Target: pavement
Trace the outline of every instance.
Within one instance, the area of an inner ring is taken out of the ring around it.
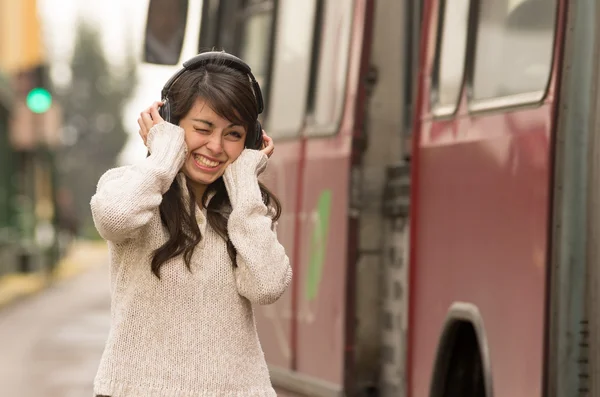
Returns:
[[[10,274],[0,277],[0,309],[4,306],[8,305],[20,299],[36,294],[58,282],[71,278],[83,272],[91,267],[108,262],[108,255],[106,243],[102,241],[75,241],[71,246],[52,274],[47,274],[39,272],[26,274]]]
[[[0,367],[0,396],[23,397],[91,397],[93,381],[109,330],[110,312],[109,277],[107,268],[108,256],[106,245],[102,243],[76,242],[51,278],[39,275],[3,277],[0,281]],[[278,397],[298,397],[286,392],[278,391]]]

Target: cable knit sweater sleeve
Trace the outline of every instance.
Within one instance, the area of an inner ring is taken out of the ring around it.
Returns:
[[[289,285],[292,275],[291,267],[283,246],[279,242],[266,206],[263,202],[258,182],[258,175],[266,168],[267,156],[260,151],[245,149],[240,156],[226,170],[224,174],[224,181],[231,201],[232,209],[228,222],[228,234],[237,252],[237,266],[235,273],[237,288],[239,293],[253,303],[258,304],[270,304],[274,302],[282,295]]]
[[[152,127],[148,134],[147,141],[151,154],[138,164],[117,168],[107,171],[99,180],[96,193],[91,200],[91,209],[95,225],[101,236],[108,241],[119,242],[135,237],[141,228],[148,223],[162,201],[162,195],[167,191],[183,164],[186,154],[185,138],[183,129],[170,123],[163,122]]]

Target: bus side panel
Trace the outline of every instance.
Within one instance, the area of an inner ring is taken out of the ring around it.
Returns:
[[[410,318],[409,341],[410,397],[427,397],[429,393],[438,345],[448,310],[454,302],[468,302],[477,306],[482,317],[489,353],[494,397],[542,396],[543,390],[548,258],[548,240],[552,144],[551,136],[554,125],[554,95],[557,83],[556,66],[558,61],[556,56],[545,100],[542,104],[510,109],[497,109],[470,115],[464,92],[457,113],[452,119],[432,120],[431,98],[438,2],[431,0],[426,5],[422,59],[424,67],[420,83],[420,108],[417,115],[413,183],[412,206]],[[553,44],[560,51],[560,39]],[[563,35],[559,27],[556,37]]]
[[[344,137],[345,144],[341,144],[340,139],[328,140],[316,140],[307,142],[307,156],[305,176],[305,183],[311,187],[305,190],[303,201],[301,250],[298,275],[299,279],[298,338],[298,372],[339,385],[343,382],[344,346],[346,258],[348,191],[349,169],[348,147],[349,137]]]
[[[357,247],[348,245],[355,237],[348,234],[357,232],[349,229],[351,181],[351,162],[353,134],[360,125],[357,121],[357,112],[363,111],[364,99],[359,90],[366,68],[362,67],[363,57],[368,56],[365,39],[365,29],[373,11],[366,0],[348,2],[338,9],[336,18],[343,17],[339,9],[352,7],[350,31],[349,54],[333,58],[334,63],[348,62],[345,82],[335,78],[329,81],[330,86],[323,87],[343,94],[343,109],[339,126],[328,136],[311,138],[306,141],[300,235],[299,273],[298,309],[297,372],[329,383],[335,389],[342,390],[353,373],[346,373],[347,358],[351,356],[355,341],[348,329],[347,315],[354,317],[354,302],[349,302],[346,287],[356,283],[349,278],[355,273],[348,266],[355,266],[356,258],[348,252],[355,252]],[[328,105],[335,110],[336,95],[330,95],[331,101]]]
[[[540,396],[542,387],[546,282],[546,262],[549,192],[549,128],[551,124],[551,105],[545,105],[537,109],[433,123],[427,122],[423,126],[418,164],[419,170],[419,203],[415,221],[418,228],[414,247],[416,260],[413,267],[413,312],[412,397],[428,396],[438,342],[447,311],[453,302],[468,302],[477,305],[483,318],[489,346],[495,396],[510,397]]]
[[[280,200],[282,207],[282,213],[277,225],[278,239],[285,248],[295,274],[296,276],[298,263],[294,263],[294,259],[295,217],[294,213],[297,206],[298,194],[298,186],[297,179],[301,153],[301,145],[298,140],[277,142],[277,156],[273,156],[269,161],[267,169],[261,179],[276,196]],[[291,330],[293,284],[292,283],[282,297],[275,303],[271,305],[256,307],[257,327],[267,362],[271,365],[291,370],[292,351]]]

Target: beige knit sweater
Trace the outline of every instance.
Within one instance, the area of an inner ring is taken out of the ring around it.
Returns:
[[[110,254],[111,298],[111,328],[95,381],[94,394],[116,397],[275,397],[255,325],[252,304],[269,304],[275,302],[288,287],[291,277],[291,269],[284,249],[278,240],[260,193],[256,177],[266,167],[267,155],[255,150],[244,150],[238,159],[228,166],[223,177],[232,205],[232,211],[228,220],[228,232],[237,252],[237,267],[233,266],[224,241],[207,223],[204,211],[197,208],[197,218],[203,238],[193,254],[190,273],[180,256],[162,266],[160,280],[151,273],[150,263],[152,252],[166,241],[167,235],[161,223],[158,206],[175,177],[188,198],[184,175],[180,173],[186,154],[183,129],[164,122],[153,127],[147,137],[151,155],[138,164],[109,170],[101,178],[91,204],[94,221],[101,236],[108,241]]]

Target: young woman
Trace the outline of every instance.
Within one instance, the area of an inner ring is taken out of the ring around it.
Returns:
[[[274,150],[273,142],[262,130],[256,118],[262,109],[260,89],[249,69],[242,61],[225,53],[203,53],[184,64],[184,68],[168,82],[163,91],[163,103],[156,103],[140,114],[140,134],[149,150],[149,156],[138,164],[110,170],[101,177],[91,203],[95,224],[100,234],[109,243],[112,304],[111,330],[95,381],[94,393],[99,396],[122,397],[252,397],[275,396],[255,326],[252,304],[271,304],[282,295],[290,283],[291,270],[288,258],[276,235],[275,223],[281,211],[279,202],[257,179]]]

